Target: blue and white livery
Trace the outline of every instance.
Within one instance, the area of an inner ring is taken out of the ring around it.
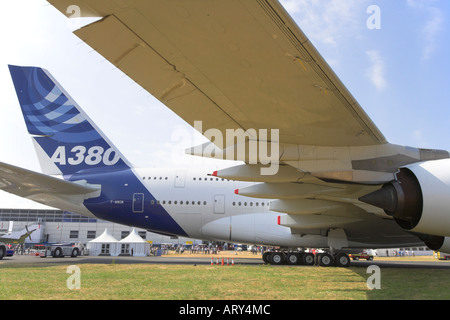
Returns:
[[[46,70],[36,67],[10,66],[10,70],[28,130],[33,139],[44,172],[53,176],[31,172],[5,164],[0,165],[3,184],[2,189],[54,207],[168,235],[243,243],[292,247],[329,247],[332,237],[339,238],[343,236],[339,233],[320,234],[313,231],[330,227],[330,222],[316,215],[306,220],[307,212],[296,215],[279,214],[290,209],[277,209],[277,201],[270,202],[267,197],[274,185],[266,184],[264,188],[253,182],[239,182],[232,179],[240,174],[225,171],[212,173],[170,169],[135,169],[95,125],[62,87]],[[338,225],[348,225],[347,230],[364,228],[368,222],[372,227],[383,228],[386,234],[397,234],[405,244],[418,244],[415,238],[403,232],[393,221],[371,217],[362,218],[362,210],[355,210],[350,218],[335,217],[333,221]],[[346,235],[344,245],[339,248],[368,247],[373,245],[369,240],[357,241]],[[292,232],[296,219],[302,221],[304,230],[308,230],[313,234],[305,235]],[[378,247],[393,245],[373,232],[372,236]],[[300,193],[302,185],[291,184],[289,188],[293,194]],[[279,183],[272,192],[280,191],[287,184]],[[326,210],[331,208],[330,202],[324,200],[321,204]],[[285,168],[281,168],[279,175],[288,175]],[[304,199],[304,204],[308,205],[308,200]],[[58,174],[62,179],[55,178]]]

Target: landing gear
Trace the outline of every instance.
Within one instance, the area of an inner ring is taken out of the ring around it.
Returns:
[[[303,253],[303,255],[302,259],[303,265],[311,266],[314,265],[315,261],[315,255],[312,253]]]
[[[289,253],[287,256],[287,263],[290,265],[297,265],[301,263],[301,254],[299,253]]]
[[[284,253],[282,252],[273,252],[270,257],[270,263],[274,265],[281,265],[285,263],[286,261],[286,257]]]
[[[333,254],[328,252],[319,253],[315,254],[308,252],[277,251],[273,252],[268,251],[263,254],[263,259],[266,264],[277,265],[302,265],[309,266],[318,265],[324,267],[332,267],[330,266],[344,267],[345,268],[350,266],[350,259],[348,255],[344,253]]]
[[[336,256],[335,261],[336,266],[341,267],[349,267],[350,265],[350,259],[348,255],[344,253],[341,253]]]
[[[319,254],[319,265],[323,267],[329,267],[334,265],[334,260],[333,256],[329,253],[321,253],[323,254]]]

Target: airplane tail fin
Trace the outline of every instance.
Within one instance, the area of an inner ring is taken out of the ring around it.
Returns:
[[[13,230],[13,227],[14,221],[10,221],[9,224],[8,230],[7,234],[11,234]]]
[[[70,175],[84,170],[109,167],[110,168],[130,168],[129,163],[89,118],[58,82],[52,76],[48,71],[37,67],[23,67],[10,65],[9,68],[28,131],[32,137],[43,173],[48,174]]]

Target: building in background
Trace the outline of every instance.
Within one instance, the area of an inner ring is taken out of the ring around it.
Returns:
[[[134,228],[94,218],[85,217],[81,215],[53,209],[0,209],[0,230],[7,230],[9,226],[10,221],[14,221],[14,231],[25,229],[25,225],[36,230],[31,234],[31,239],[27,238],[25,243],[30,245],[40,243],[78,243],[85,244],[97,238],[107,229],[112,236],[120,241],[128,236]],[[137,234],[146,241],[154,245],[168,244],[182,246],[188,246],[194,244],[201,244],[203,241],[186,238],[171,237],[150,232],[143,229],[135,229]]]

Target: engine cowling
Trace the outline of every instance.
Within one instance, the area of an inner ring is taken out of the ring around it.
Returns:
[[[450,238],[448,237],[434,236],[418,236],[422,238],[427,246],[429,248],[434,251],[437,251],[445,253],[450,253]]]
[[[450,159],[444,159],[413,164],[402,168],[397,175],[397,180],[386,184],[379,190],[360,198],[360,201],[382,208],[387,214],[391,215],[400,226],[406,230],[418,233],[444,237],[450,236]]]

